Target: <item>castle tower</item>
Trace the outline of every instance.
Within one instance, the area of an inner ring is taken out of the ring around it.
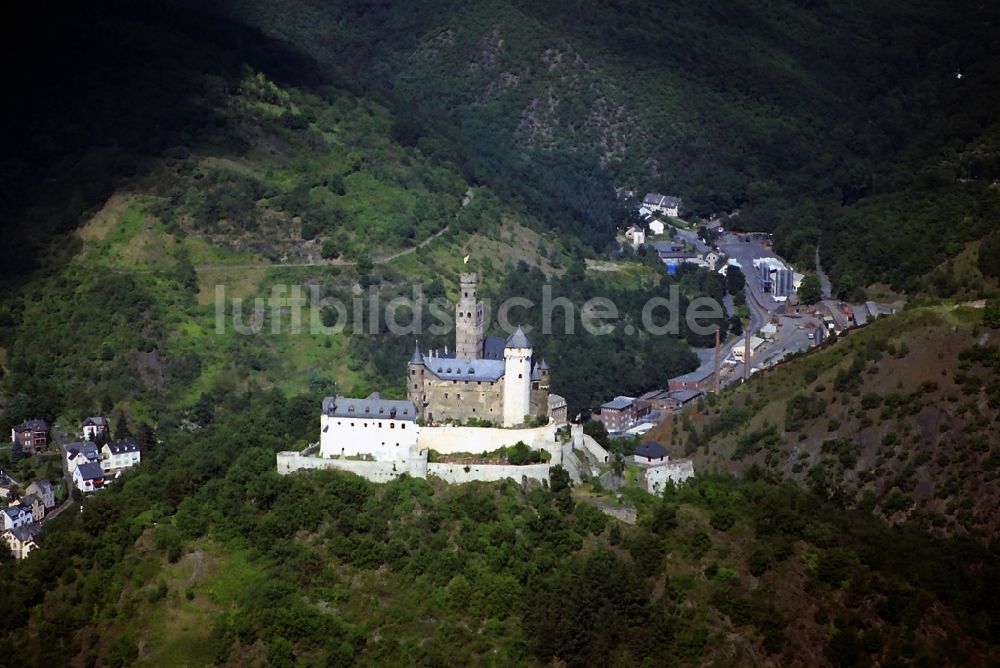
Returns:
[[[477,288],[478,282],[476,273],[461,273],[460,278],[460,285],[461,289],[460,298],[456,306],[456,357],[460,359],[478,359],[482,357],[484,333],[484,327],[483,304],[477,299]]]
[[[415,342],[414,351],[408,364],[407,385],[407,398],[416,406],[418,418],[424,418],[425,400],[425,368],[424,360],[419,347],[419,342]]]
[[[505,368],[503,394],[503,426],[510,427],[523,423],[530,412],[531,363],[533,343],[519,326],[507,340],[504,351]]]

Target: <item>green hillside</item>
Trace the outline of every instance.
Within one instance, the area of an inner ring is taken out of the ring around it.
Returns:
[[[1000,207],[1000,194],[990,185],[999,175],[997,110],[990,100],[1000,81],[996,41],[997,7],[987,4],[881,0],[875,3],[701,2],[532,3],[519,1],[350,3],[287,1],[213,4],[220,10],[298,46],[344,72],[364,72],[364,87],[408,112],[407,141],[432,145],[442,136],[463,147],[466,163],[477,177],[546,211],[547,222],[569,228],[584,224],[595,241],[607,235],[613,220],[611,185],[682,195],[687,211],[701,216],[740,208],[739,227],[777,231],[780,250],[804,266],[811,265],[817,242],[840,292],[877,281],[917,290],[923,273],[991,230]]]
[[[982,310],[945,306],[914,309],[876,322],[869,327],[765,373],[742,388],[706,402],[657,434],[693,456],[702,469],[789,478],[836,502],[876,514],[894,522],[916,523],[935,533],[968,535],[989,543],[1000,526],[1000,470],[998,419],[1000,380],[997,363],[997,331],[982,327]]]

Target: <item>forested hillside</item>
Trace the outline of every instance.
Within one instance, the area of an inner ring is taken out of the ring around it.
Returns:
[[[654,434],[694,457],[701,469],[746,473],[751,470],[794,480],[823,497],[898,522],[916,523],[935,533],[969,535],[983,542],[991,542],[1000,526],[1000,439],[999,428],[1000,384],[997,330],[982,327],[982,310],[923,307],[885,319],[771,371],[737,391],[711,398]]]
[[[550,488],[525,489],[509,483],[436,486],[410,478],[379,486],[333,470],[281,477],[274,470],[274,451],[311,427],[297,423],[277,392],[231,393],[216,423],[198,432],[163,431],[138,472],[45,528],[45,547],[20,564],[0,563],[5,585],[0,591],[0,666],[67,664],[113,666],[267,665],[616,665],[788,664],[848,666],[870,664],[986,665],[996,659],[997,601],[985,584],[997,578],[997,557],[976,543],[935,539],[911,527],[890,529],[864,512],[848,511],[787,483],[703,477],[659,500],[634,489],[627,491],[640,510],[635,527],[608,518],[567,486],[567,475],[555,473]]]
[[[988,3],[886,0],[844,3],[648,1],[531,3],[518,1],[384,3],[290,0],[249,3],[215,0],[214,7],[301,47],[345,73],[363,72],[359,85],[407,111],[402,140],[432,146],[444,136],[459,147],[471,172],[503,193],[524,199],[552,225],[575,229],[597,243],[614,224],[612,184],[682,195],[687,212],[700,216],[740,208],[739,226],[777,232],[780,251],[803,266],[811,266],[817,242],[841,293],[878,280],[911,290],[924,288],[922,274],[994,228],[1000,197],[991,183],[1000,176],[997,111],[991,100],[1000,82],[997,6]]]

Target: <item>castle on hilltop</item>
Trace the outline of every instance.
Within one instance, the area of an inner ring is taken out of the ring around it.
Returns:
[[[477,297],[478,282],[476,273],[463,273],[460,277],[460,298],[456,306],[456,344],[453,352],[446,348],[422,353],[417,343],[407,368],[407,397],[416,407],[418,416],[426,421],[481,419],[511,427],[524,424],[537,417],[550,417],[559,423],[566,420],[566,402],[561,396],[549,394],[550,370],[544,359],[536,360],[533,353],[533,343],[519,326],[507,339],[496,336],[484,336],[485,327],[483,303]]]

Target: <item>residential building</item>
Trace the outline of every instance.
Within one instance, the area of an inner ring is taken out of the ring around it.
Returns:
[[[114,474],[139,464],[141,459],[141,453],[139,445],[131,440],[122,440],[104,444],[101,449],[101,466],[105,474]]]
[[[617,396],[612,400],[602,404],[594,419],[603,423],[609,433],[620,434],[633,426],[641,419],[649,415],[651,406],[649,402],[626,396]]]
[[[715,371],[712,365],[707,364],[692,372],[668,380],[668,389],[671,391],[686,389],[698,390],[702,392],[714,392],[715,386]]]
[[[648,222],[648,227],[651,234],[656,235],[660,235],[664,234],[665,230],[665,224],[662,220],[654,219]]]
[[[708,268],[715,269],[721,257],[718,251],[713,250],[709,250],[703,254],[702,259],[705,264]]]
[[[679,217],[679,209],[681,201],[679,197],[671,196],[666,196],[655,193],[648,193],[645,197],[642,204],[645,208],[655,212],[659,212],[671,217],[675,218]]]
[[[552,423],[557,424],[564,424],[568,422],[568,405],[566,399],[562,396],[550,393],[548,396],[548,414]]]
[[[25,454],[32,455],[40,452],[45,449],[48,443],[48,426],[43,419],[32,419],[17,425],[12,428],[12,442],[19,442]]]
[[[33,551],[38,548],[37,535],[40,529],[39,524],[28,524],[3,531],[1,535],[6,541],[15,559],[24,559]]]
[[[5,530],[22,526],[31,523],[35,521],[30,505],[24,505],[20,503],[16,503],[0,510],[0,529]]]
[[[633,248],[637,248],[645,243],[645,232],[643,228],[634,224],[625,231],[624,236],[631,244]]]
[[[96,445],[93,442],[85,441],[67,444],[63,447],[63,451],[70,473],[73,473],[78,466],[88,463],[98,463],[100,460],[100,454]]]
[[[662,464],[669,461],[669,453],[667,449],[656,441],[646,441],[636,448],[633,455],[633,462],[640,465],[651,466]]]
[[[104,487],[105,481],[105,475],[99,462],[95,461],[91,462],[87,462],[79,464],[73,469],[72,474],[74,485],[82,492],[92,492]]]
[[[46,508],[42,499],[37,494],[28,494],[20,499],[19,505],[29,508],[34,522],[40,522],[45,516],[46,512]]]
[[[102,416],[88,417],[83,423],[82,428],[84,439],[96,442],[99,441],[102,436],[105,437],[110,433],[110,425],[108,419]]]
[[[413,402],[406,400],[385,400],[377,391],[363,399],[340,396],[324,398],[322,406],[321,421],[320,454],[324,457],[344,457],[371,456],[376,461],[394,461],[416,451],[416,445],[419,432],[417,409]]]
[[[52,508],[56,506],[55,489],[49,480],[39,480],[31,483],[26,490],[26,494],[32,495],[37,495],[42,501],[45,508]]]

